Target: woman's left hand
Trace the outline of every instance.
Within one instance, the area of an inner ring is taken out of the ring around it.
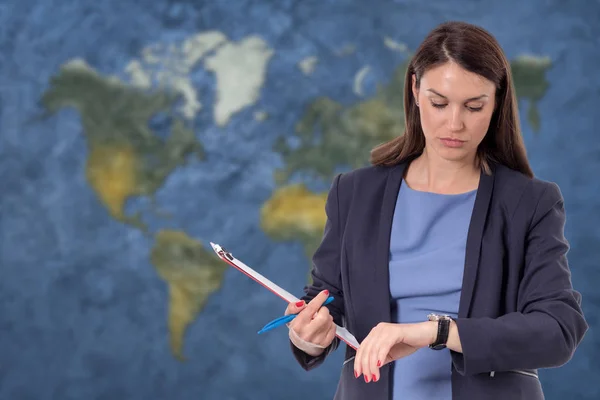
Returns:
[[[362,342],[355,357],[354,365],[355,377],[359,377],[362,373],[366,382],[377,381],[380,379],[379,369],[386,364],[411,354],[420,348],[425,347],[434,342],[437,335],[437,322],[427,321],[422,323],[408,324],[379,323]]]

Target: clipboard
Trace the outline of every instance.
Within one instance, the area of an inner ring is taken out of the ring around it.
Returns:
[[[235,268],[257,282],[270,291],[289,303],[294,303],[300,300],[300,299],[274,283],[236,258],[228,251],[220,245],[210,242],[211,246],[219,258],[231,266]],[[336,336],[341,340],[357,351],[360,346],[357,340],[347,329],[336,324]]]

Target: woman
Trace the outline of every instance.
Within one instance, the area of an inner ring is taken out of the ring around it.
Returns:
[[[348,346],[335,399],[511,399],[544,399],[536,369],[561,366],[569,361],[588,328],[580,307],[581,295],[572,288],[566,254],[569,246],[563,235],[565,216],[562,194],[556,184],[533,178],[519,128],[517,105],[509,63],[495,39],[487,31],[467,23],[444,23],[429,34],[413,57],[407,70],[404,97],[406,125],[405,134],[372,150],[372,166],[337,176],[328,195],[326,210],[328,218],[322,242],[314,256],[313,281],[301,303],[287,307],[286,313],[300,313],[289,325],[293,354],[306,371],[318,366],[339,345],[334,323],[346,326],[361,344],[357,352]],[[330,305],[321,306],[329,294],[336,298]]]

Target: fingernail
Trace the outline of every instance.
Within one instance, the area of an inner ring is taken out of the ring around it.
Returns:
[[[380,367],[381,366],[381,362],[380,359],[377,363],[377,366]]]
[[[354,371],[355,378],[359,378],[357,377],[359,376],[357,371]]]
[[[365,374],[364,379],[367,384],[369,381],[369,379]]]
[[[377,380],[376,376],[373,374],[372,377],[374,382],[378,381]]]
[[[296,307],[302,307],[304,305],[304,301],[297,301],[299,302],[295,303]]]
[[[329,291],[328,290],[324,290],[325,295],[329,295]]]

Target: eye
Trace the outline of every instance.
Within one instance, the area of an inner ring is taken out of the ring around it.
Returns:
[[[467,106],[468,110],[473,112],[477,112],[481,111],[483,107],[482,106],[478,107],[475,107]]]
[[[431,104],[434,108],[441,109],[445,108],[447,105],[448,104],[436,103],[432,101]],[[466,106],[467,109],[472,112],[478,112],[482,110],[483,108],[483,106],[476,107],[470,106]]]

